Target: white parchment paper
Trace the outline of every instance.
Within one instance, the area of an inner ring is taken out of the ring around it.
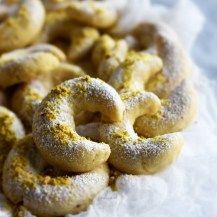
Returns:
[[[178,160],[170,167],[161,173],[149,176],[139,176],[123,175],[117,181],[117,192],[113,192],[109,187],[102,192],[94,201],[86,211],[77,215],[67,215],[67,217],[77,216],[78,217],[179,217],[217,217],[217,108],[217,102],[212,83],[203,75],[203,71],[194,66],[193,79],[198,92],[199,99],[198,106],[198,114],[194,124],[183,132],[186,139],[186,144]],[[160,20],[169,24],[177,32],[186,48],[190,51],[198,34],[201,30],[203,25],[203,17],[199,10],[191,1],[185,0],[175,1],[175,6],[168,8],[158,4],[154,4],[147,0],[112,0],[112,5],[120,8],[124,7],[124,12],[120,13],[122,17],[115,31],[127,31],[135,25],[143,20]]]

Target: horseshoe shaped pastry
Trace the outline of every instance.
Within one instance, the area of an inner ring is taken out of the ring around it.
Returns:
[[[56,68],[59,64],[59,63],[65,59],[65,55],[59,49],[54,46],[46,44],[41,44],[30,47],[31,48],[18,49],[14,51],[4,54],[0,56],[0,87],[5,88],[12,85],[24,82],[27,82],[47,73]]]
[[[191,84],[187,81],[183,81],[177,88],[172,91],[170,95],[166,98],[161,99],[161,109],[155,114],[151,115],[147,114],[140,117],[136,120],[135,124],[135,128],[136,132],[143,136],[147,137],[151,137],[164,134],[170,132],[175,132],[179,131],[183,129],[191,123],[195,115],[197,102],[195,92]]]
[[[23,204],[29,211],[35,215],[44,216],[61,216],[70,213],[75,213],[85,209],[99,192],[108,185],[109,175],[108,167],[105,164],[101,165],[90,172],[76,175],[65,175],[61,172],[50,167],[45,163],[41,156],[37,151],[31,135],[29,135],[23,139],[11,150],[5,163],[3,175],[3,189],[6,195],[13,203],[17,204],[23,201]]]
[[[13,95],[11,101],[11,105],[13,110],[17,113],[27,126],[32,126],[33,116],[35,112],[36,109],[43,99],[52,88],[62,82],[66,80],[72,79],[78,77],[84,76],[85,72],[79,67],[75,65],[66,63],[60,63],[58,67],[48,74],[46,79],[45,80],[43,75],[42,77],[35,80],[33,80],[28,83],[24,83],[18,86]]]
[[[96,28],[102,29],[112,27],[115,23],[117,21],[118,15],[117,11],[108,4],[105,2],[101,2],[93,0],[87,1],[81,1],[75,0],[73,1],[67,2],[58,8],[61,10],[61,8],[62,8],[67,11],[68,15],[74,20],[84,24],[92,26]]]
[[[4,162],[10,150],[17,140],[21,139],[24,135],[25,134],[23,126],[21,122],[13,112],[2,106],[0,106],[0,175],[1,175]]]
[[[63,39],[68,40],[70,44],[65,51],[69,60],[74,61],[80,60],[83,57],[90,51],[98,37],[99,37],[99,33],[97,29],[92,27],[80,25],[80,24],[74,22],[65,12],[66,11],[62,11],[60,12],[50,12],[47,16],[44,29],[41,34],[39,38],[40,43],[41,42],[51,42],[59,38]]]
[[[166,134],[161,136],[157,136],[153,138],[143,138],[138,136],[132,128],[136,118],[144,114],[153,114],[159,109],[160,103],[159,99],[152,93],[146,92],[130,92],[121,94],[122,100],[124,101],[125,107],[124,116],[123,121],[112,124],[98,124],[98,131],[100,140],[110,145],[111,151],[109,161],[115,168],[123,172],[134,174],[150,174],[155,173],[167,167],[178,155],[184,142],[184,141],[180,133]],[[96,128],[93,123],[89,127]]]
[[[121,63],[124,61],[127,55],[128,50],[128,46],[125,40],[121,39],[117,40],[114,40],[111,36],[107,35],[102,35],[97,41],[94,47],[92,54],[92,61],[95,66],[97,70],[98,76],[99,78],[107,82],[109,78],[113,72],[119,65]]]
[[[148,137],[164,134],[170,132],[175,132],[183,129],[189,125],[192,121],[196,112],[196,95],[191,83],[186,81],[187,76],[191,69],[188,58],[183,49],[174,32],[166,26],[161,24],[147,23],[142,24],[136,29],[134,34],[139,38],[140,43],[144,46],[149,45],[151,42],[156,44],[159,56],[160,56],[163,62],[163,69],[153,76],[146,84],[146,89],[155,92],[161,99],[162,105],[160,111],[154,115],[144,115],[138,118],[135,124],[136,131],[141,135]]]
[[[165,168],[172,163],[179,154],[184,143],[184,140],[180,133],[176,133],[166,134],[152,138],[144,138],[137,135],[134,130],[133,125],[137,117],[146,114],[155,114],[160,106],[160,101],[153,93],[136,91],[136,92],[121,93],[121,97],[124,102],[125,106],[124,116],[123,121],[117,122],[112,124],[94,123],[78,127],[77,131],[85,135],[106,143],[110,145],[111,151],[109,161],[114,167],[120,171],[131,174],[153,174]]]
[[[129,91],[132,90],[134,91],[139,90],[143,90],[145,89],[145,85],[150,78],[150,77],[154,75],[161,70],[162,66],[162,62],[160,58],[154,55],[132,51],[130,51],[127,55],[125,60],[114,70],[112,74],[108,80],[108,83],[112,86],[119,92]]]
[[[0,48],[0,52],[4,52],[23,47],[33,42],[38,35],[42,28],[44,22],[45,16],[45,11],[43,6],[40,0],[19,0],[15,6],[14,5],[2,4],[5,8],[5,13],[3,19],[1,20],[0,31],[0,42],[1,40]],[[1,13],[0,16],[1,18]]]
[[[161,98],[161,109],[155,114],[150,115],[148,114],[142,116],[137,119],[135,123],[135,128],[136,132],[143,136],[147,137],[151,137],[164,134],[178,131],[184,128],[189,125],[192,121],[194,117],[196,110],[196,98],[195,93],[192,86],[190,82],[183,80],[180,85],[175,88],[170,94],[163,98]],[[157,73],[162,69],[162,62],[160,58],[156,56],[145,53],[134,52],[130,51],[124,62],[119,65],[114,71],[109,80],[108,83],[112,86],[119,92],[123,92],[133,90],[144,90],[149,79]]]
[[[86,77],[77,78],[64,82],[53,89],[42,102],[34,115],[33,124],[33,134],[36,145],[40,151],[40,152],[49,163],[67,171],[80,172],[90,171],[107,160],[111,151],[107,144],[93,142],[85,138],[78,135],[75,130],[73,115],[83,110],[94,112],[99,112],[102,114],[103,118],[110,122],[120,121],[122,119],[123,111],[123,105],[119,95],[114,89],[103,81],[86,76]]]
[[[155,93],[160,97],[167,97],[171,92],[173,90],[186,78],[187,78],[191,71],[189,60],[175,32],[167,26],[163,24],[159,23],[149,23],[147,22],[140,25],[134,30],[133,34],[139,41],[142,47],[146,48],[149,46],[156,46],[157,52],[159,56],[163,62],[163,69],[150,80],[146,85],[146,89]]]

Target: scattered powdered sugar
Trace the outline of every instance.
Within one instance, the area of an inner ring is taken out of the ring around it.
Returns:
[[[178,130],[183,128],[194,120],[196,112],[197,102],[197,98],[195,92],[192,87],[192,83],[185,80],[172,92],[168,98],[162,100],[162,105],[160,111],[155,115],[143,115],[137,119],[135,125],[136,131],[144,136],[151,137],[169,132],[175,132]]]
[[[58,215],[66,214],[70,211],[73,211],[79,208],[86,207],[93,198],[103,189],[108,185],[109,177],[109,171],[107,165],[103,164],[89,172],[79,174],[67,173],[60,173],[58,176],[58,170],[56,170],[57,174],[53,173],[54,176],[50,176],[46,172],[46,168],[47,166],[35,148],[36,148],[31,136],[30,136],[23,140],[24,143],[14,147],[10,153],[6,163],[6,169],[4,172],[4,178],[3,182],[4,190],[12,201],[19,202],[23,201],[24,206],[34,213],[40,215],[53,216],[54,214]],[[10,207],[3,199],[0,193],[0,209],[2,205],[3,210],[10,209]],[[35,165],[36,161],[41,165]],[[17,177],[17,171],[21,171]],[[26,149],[27,145],[29,149]],[[1,204],[1,198],[3,202]]]
[[[82,213],[76,216],[85,217],[112,216],[125,216],[130,217],[134,216],[163,217],[173,216],[180,217],[196,217],[194,216],[204,217],[209,216],[214,217],[217,213],[217,198],[216,194],[217,190],[217,184],[216,168],[217,164],[216,159],[217,152],[216,145],[217,140],[216,133],[216,116],[211,115],[206,111],[213,111],[210,113],[214,115],[217,104],[212,88],[209,87],[209,82],[201,74],[197,78],[197,88],[200,94],[199,109],[199,116],[196,123],[183,133],[187,142],[179,158],[176,163],[172,165],[166,170],[156,175],[144,176],[134,176],[124,175],[119,178],[117,182],[117,192],[114,192],[109,188],[102,192],[86,212]],[[71,214],[66,217],[71,217]]]
[[[217,141],[216,133],[217,129],[216,125],[217,119],[216,113],[217,101],[210,83],[203,76],[199,75],[196,78],[199,97],[199,115],[196,122],[189,128],[183,132],[187,142],[177,162],[164,171],[155,175],[145,176],[136,176],[124,175],[118,178],[116,186],[118,191],[112,191],[110,187],[106,188],[94,201],[87,211],[74,215],[67,215],[67,217],[77,216],[78,217],[100,217],[98,216],[108,217],[112,216],[117,217],[121,216],[132,217],[167,217],[171,216],[180,217],[215,217],[217,214],[217,177],[216,173],[217,163],[216,157],[217,153],[216,145]],[[129,23],[134,24],[142,19],[156,19],[160,18],[170,24],[178,32],[187,48],[191,47],[192,43],[201,27],[201,16],[196,7],[190,1],[184,0],[179,1],[176,7],[172,10],[162,7],[158,5],[153,7],[148,0],[131,0],[132,4],[126,4],[126,8],[122,21],[119,22],[119,30],[122,28],[130,27]],[[137,13],[130,13],[135,10]]]
[[[108,171],[106,165],[103,165],[90,172],[77,175],[72,175],[71,180],[71,184],[54,186],[50,185],[39,185],[35,188],[33,188],[24,196],[23,200],[25,206],[30,207],[31,210],[37,210],[39,206],[47,213],[49,213],[51,209],[55,213],[62,213],[61,209],[66,210],[74,210],[80,206],[86,206],[95,196],[97,194],[103,189],[107,186],[109,177]],[[57,210],[60,209],[60,212]]]
[[[217,118],[214,116],[217,104],[212,88],[209,83],[203,76],[199,75],[195,79],[198,81],[196,85],[200,97],[199,104],[199,116],[194,124],[184,132],[186,143],[180,156],[177,161],[164,171],[155,175],[145,176],[132,176],[124,175],[120,177],[117,183],[118,192],[114,192],[109,188],[102,192],[86,212],[82,213],[76,216],[88,217],[109,216],[111,212],[115,216],[131,216],[166,217],[170,216],[183,217],[192,217],[199,216],[204,217],[209,216],[214,217],[217,213],[217,198],[216,194],[217,190],[217,184],[216,168],[217,164],[216,159],[217,152],[216,145],[217,140],[216,133],[216,124]],[[122,183],[120,188],[119,182]],[[211,110],[211,114],[207,112]],[[134,212],[130,211],[134,208]],[[71,217],[71,214],[66,217]]]
[[[107,167],[103,166],[102,167],[93,171],[86,173],[78,175],[74,177],[73,176],[73,181],[76,186],[79,186],[80,189],[88,189],[91,191],[98,191],[95,189],[100,189],[104,187],[108,181],[108,174],[105,168]],[[92,189],[90,189],[90,186],[92,186]],[[97,185],[95,184],[98,183]]]
[[[88,210],[77,215],[67,215],[67,217],[77,216],[78,217],[97,217],[101,216],[105,217],[115,216],[134,217],[167,217],[171,216],[180,217],[215,217],[217,214],[217,176],[216,174],[217,162],[216,158],[217,154],[217,150],[216,146],[217,142],[216,128],[217,119],[216,112],[217,102],[213,87],[210,82],[199,73],[194,78],[199,97],[199,110],[196,122],[190,127],[184,131],[186,143],[180,156],[177,161],[164,171],[155,175],[145,176],[134,176],[124,175],[119,178],[117,182],[117,191],[112,191],[109,187],[102,192],[94,201]],[[137,15],[141,10],[146,18],[161,17],[165,22],[167,16],[168,23],[178,32],[187,48],[191,47],[192,43],[196,37],[201,27],[202,15],[191,1],[181,0],[173,10],[163,8],[158,5],[153,7],[148,1],[137,0],[132,0],[132,2],[137,2],[138,11],[136,10]],[[129,14],[129,10],[136,7],[128,3],[128,9],[123,20],[126,19],[125,23],[121,22],[122,28],[130,26],[129,23],[133,24],[138,17]],[[146,3],[150,7],[141,7]],[[143,12],[148,10],[148,14]],[[160,10],[161,12],[156,14]]]

